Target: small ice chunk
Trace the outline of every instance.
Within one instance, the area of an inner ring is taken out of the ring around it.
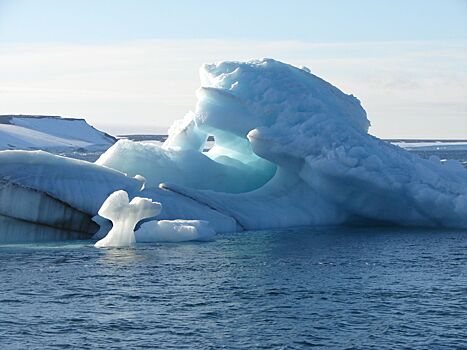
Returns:
[[[146,181],[147,181],[145,177],[141,175],[137,174],[133,177],[137,180],[142,184],[141,189],[142,191],[146,186]]]
[[[136,242],[172,242],[195,241],[210,241],[214,239],[215,233],[207,221],[197,220],[156,220],[152,221],[146,222],[135,232]]]
[[[102,217],[112,221],[113,226],[109,233],[95,244],[96,248],[107,247],[124,247],[134,245],[135,241],[134,229],[136,225],[140,220],[158,215],[161,210],[161,204],[146,198],[136,197],[129,202],[129,198],[127,192],[120,190],[111,194],[105,201],[99,210],[98,214]]]

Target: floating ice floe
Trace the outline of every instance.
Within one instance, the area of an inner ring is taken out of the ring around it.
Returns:
[[[160,214],[136,227],[135,240],[147,240],[148,235],[166,237],[158,233],[165,220],[194,220],[209,223],[209,229],[216,232],[227,232],[309,225],[373,225],[377,224],[467,228],[467,171],[458,161],[442,162],[437,159],[426,160],[368,134],[369,121],[358,99],[342,91],[305,70],[270,59],[244,62],[223,62],[203,66],[200,71],[201,84],[195,109],[171,127],[167,141],[162,146],[125,140],[118,141],[93,164],[56,157],[45,153],[0,152],[0,199],[6,203],[17,197],[20,202],[13,211],[6,205],[0,205],[0,215],[30,222],[47,223],[51,228],[68,230],[64,218],[80,213],[86,214],[74,220],[73,229],[92,235],[97,229],[91,220],[107,197],[116,190],[125,190],[130,198],[139,197],[148,198],[163,205]],[[54,200],[63,204],[63,214],[43,212],[26,216],[28,202],[37,207]],[[193,225],[197,231],[186,236],[202,237],[203,223]],[[209,135],[214,136],[215,144],[209,151],[203,153]],[[173,232],[185,230],[181,224],[172,226]],[[144,176],[144,189],[141,181],[136,175]],[[53,170],[44,164],[53,164]]]
[[[195,220],[152,220],[142,224],[140,228],[136,231],[135,235],[137,242],[176,242],[199,241],[209,241],[213,240],[215,236],[215,232],[207,221]]]

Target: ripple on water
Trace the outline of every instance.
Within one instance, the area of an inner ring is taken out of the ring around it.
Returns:
[[[457,348],[465,346],[467,310],[466,237],[465,232],[387,228],[300,228],[293,230],[254,232],[219,236],[215,242],[203,243],[139,245],[134,249],[97,250],[88,242],[29,245],[6,245],[0,247],[0,283],[2,292],[0,298],[0,342],[2,349],[67,348],[158,348],[173,349],[212,348],[240,349],[261,348],[267,349],[340,348],[369,348],[388,349],[396,347]]]

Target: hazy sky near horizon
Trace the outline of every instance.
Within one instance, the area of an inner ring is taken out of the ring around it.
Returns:
[[[93,124],[112,133],[152,133],[168,126],[195,106],[195,90],[199,86],[198,67],[204,62],[270,57],[296,65],[306,65],[314,73],[360,99],[372,122],[371,133],[383,137],[467,138],[467,0],[425,1],[413,0],[372,1],[366,0],[290,1],[258,0],[225,2],[205,0],[191,1],[107,0],[0,0],[0,114],[40,114],[85,117]]]

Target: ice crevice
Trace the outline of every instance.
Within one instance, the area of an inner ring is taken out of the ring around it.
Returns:
[[[145,219],[134,228],[135,242],[153,232],[152,239],[203,239],[215,232],[228,232],[308,225],[386,224],[415,226],[467,228],[467,170],[456,161],[442,162],[438,159],[424,159],[368,134],[370,123],[359,100],[311,73],[310,69],[302,69],[271,59],[261,59],[244,62],[227,61],[203,65],[200,70],[201,87],[197,92],[197,106],[170,127],[168,140],[162,145],[119,140],[93,164],[42,153],[12,151],[0,152],[0,181],[10,182],[45,193],[92,217],[112,193],[119,190],[127,192],[129,198],[145,198],[161,204],[161,212],[155,217]],[[208,134],[216,139],[213,147],[205,151]],[[24,204],[35,195],[28,193],[20,198]],[[8,192],[4,200],[10,200],[14,192]]]

